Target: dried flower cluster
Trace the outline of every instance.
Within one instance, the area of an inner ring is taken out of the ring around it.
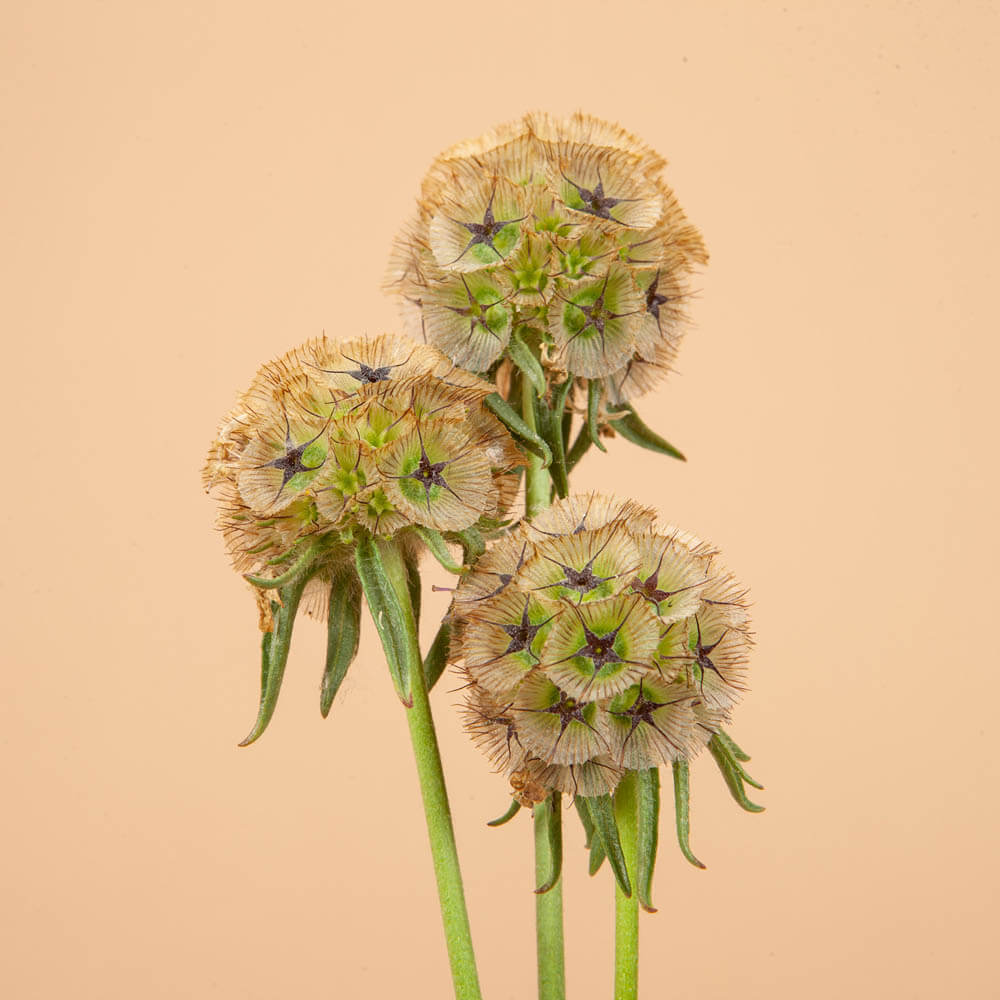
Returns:
[[[727,720],[743,689],[751,637],[746,594],[719,562],[716,549],[685,532],[656,524],[655,511],[600,495],[576,495],[562,500],[490,547],[455,592],[451,612],[460,637],[452,655],[468,677],[466,719],[473,736],[497,766],[509,775],[515,795],[525,804],[540,801],[552,790],[590,796],[612,791],[625,770],[637,770],[692,757]]]
[[[506,429],[482,404],[495,387],[456,367],[436,349],[393,335],[335,343],[321,338],[306,343],[260,369],[252,383],[222,423],[203,472],[204,484],[220,502],[218,522],[236,568],[242,572],[279,573],[290,558],[312,539],[350,542],[352,529],[361,528],[384,538],[414,524],[441,531],[460,531],[482,520],[500,517],[513,501],[520,477],[511,470],[522,461]],[[332,565],[351,556],[345,545],[330,544],[328,558]]]
[[[401,296],[409,332],[438,347],[459,366],[485,372],[502,356],[512,337],[524,340],[551,370],[605,383],[608,400],[615,405],[648,391],[673,364],[684,323],[689,274],[708,259],[700,234],[687,220],[661,174],[666,162],[639,139],[617,126],[579,113],[565,120],[534,113],[445,151],[433,163],[423,183],[417,216],[398,236],[385,283]]]

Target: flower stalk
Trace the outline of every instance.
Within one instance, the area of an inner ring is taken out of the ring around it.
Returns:
[[[614,888],[615,896],[615,967],[614,1000],[637,1000],[638,992],[639,897],[634,890],[627,896],[617,881]],[[636,885],[637,832],[638,816],[637,773],[629,770],[619,783],[614,796],[614,808],[625,865],[632,885]]]

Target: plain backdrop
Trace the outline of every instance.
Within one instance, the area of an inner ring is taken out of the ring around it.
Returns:
[[[228,565],[197,475],[216,423],[260,363],[323,331],[340,338],[397,328],[396,306],[379,291],[388,248],[438,150],[533,108],[585,111],[623,123],[669,157],[668,179],[711,248],[676,375],[639,411],[690,457],[685,465],[618,442],[583,461],[574,485],[632,496],[719,545],[755,598],[754,684],[732,727],[766,786],[762,816],[739,811],[708,757],[692,765],[692,842],[708,871],[685,864],[666,825],[655,886],[660,913],[642,919],[642,995],[677,999],[997,996],[997,366],[998,7],[976,2],[648,2],[348,4],[5,2],[0,11],[0,329],[3,340],[3,665],[0,674],[0,989],[7,998],[444,998],[451,990],[406,727],[371,628],[329,719],[317,711],[324,630],[302,621],[274,724],[257,746],[236,749],[255,713],[259,638],[250,594]],[[530,822],[486,829],[508,801],[505,787],[461,731],[451,677],[434,694],[486,997],[522,999],[535,990]],[[570,997],[611,997],[611,888],[607,870],[589,880],[579,826],[569,814],[565,864]],[[427,633],[447,596],[427,594]]]

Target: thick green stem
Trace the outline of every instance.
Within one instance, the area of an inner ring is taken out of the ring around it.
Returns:
[[[615,977],[614,1000],[638,1000],[638,932],[639,902],[638,893],[633,891],[631,897],[626,897],[616,882],[615,887],[616,916],[615,929]],[[629,770],[620,782],[614,795],[615,815],[627,869],[633,888],[637,883],[637,834],[638,812],[637,779],[635,772]]]
[[[526,517],[530,520],[537,512],[550,505],[551,491],[551,477],[549,471],[542,467],[542,461],[537,455],[529,454],[527,459],[525,505],[526,503]],[[525,422],[534,431],[538,431],[535,410],[536,392],[528,379],[521,379],[522,403],[522,415]]]
[[[536,931],[538,994],[539,1000],[565,1000],[565,976],[562,884],[560,875],[552,889],[536,895]],[[549,876],[554,862],[548,825],[553,821],[551,799],[534,806],[535,881],[540,886]]]
[[[480,990],[450,808],[420,654],[403,559],[395,545],[381,545],[381,552],[387,575],[406,614],[408,624],[409,676],[412,694],[412,705],[406,712],[422,795],[455,992],[456,1000],[481,1000]]]
[[[562,883],[561,874],[555,886],[545,893],[536,896],[536,929],[538,990],[539,1000],[563,1000],[565,993],[565,974]],[[552,487],[550,473],[542,465],[541,459],[529,454],[526,472],[525,513],[529,520],[550,504]],[[548,819],[545,812],[548,802],[534,808],[534,831],[536,884],[540,885],[552,868],[551,849],[548,837]],[[522,417],[532,430],[537,430],[535,389],[528,378],[521,379]]]

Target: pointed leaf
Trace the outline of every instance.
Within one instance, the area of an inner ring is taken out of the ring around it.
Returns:
[[[414,621],[419,631],[422,591],[421,581],[419,571],[418,557],[413,554],[407,554],[404,560],[406,579],[406,585],[409,596]]]
[[[303,573],[308,573],[320,552],[325,546],[327,542],[327,536],[320,536],[305,546],[301,553],[289,569],[277,577],[273,578],[262,577],[244,573],[244,578],[254,586],[264,589],[279,589],[289,584]]]
[[[689,844],[689,765],[686,759],[673,762],[673,771],[674,793],[676,828],[679,846],[684,857],[695,867],[702,869],[707,868],[693,853]]]
[[[572,472],[575,467],[590,448],[593,443],[590,436],[588,427],[585,421],[579,431],[567,455],[566,462],[568,473]]]
[[[514,333],[507,346],[507,353],[511,360],[532,384],[539,398],[544,396],[547,388],[545,374],[539,360],[528,344],[523,339],[524,327],[519,327]]]
[[[614,430],[627,440],[643,448],[681,460],[686,461],[685,456],[677,449],[645,424],[639,417],[629,403],[613,408],[609,416]]]
[[[721,742],[726,748],[729,754],[737,761],[746,762],[750,761],[751,757],[743,751],[727,733],[720,729],[716,734]]]
[[[586,427],[590,442],[603,452],[608,450],[601,441],[599,433],[599,408],[604,386],[602,381],[590,379],[588,383],[588,398]]]
[[[503,825],[510,821],[521,809],[521,804],[516,799],[512,799],[511,804],[507,811],[501,816],[493,820],[489,821],[486,825],[490,827],[498,827]]]
[[[466,566],[472,566],[485,551],[486,544],[482,534],[476,527],[470,527],[459,531],[449,532],[447,536],[459,543],[463,550],[463,560]]]
[[[578,795],[574,800],[574,805],[581,821],[585,834],[585,848],[590,849],[592,844],[594,832],[594,825],[589,813],[585,800]]]
[[[357,541],[355,563],[372,618],[380,637],[388,665],[398,695],[406,707],[412,706],[410,669],[423,669],[416,642],[416,625],[413,616],[402,557],[397,549],[390,542],[381,546],[368,534]]]
[[[607,794],[600,796],[588,797],[587,803],[597,834],[622,893],[627,897],[631,897],[632,889],[620,840],[611,797]]]
[[[274,613],[273,631],[262,642],[261,694],[257,718],[250,732],[238,746],[245,747],[255,742],[264,732],[274,713],[289,653],[294,620],[303,591],[309,579],[309,573],[302,573],[278,592],[282,603]]]
[[[545,894],[557,885],[561,876],[562,858],[562,823],[561,794],[555,790],[544,803],[534,806],[535,810],[542,810],[544,817],[544,833],[547,839],[549,869],[542,882],[535,890],[535,894]],[[537,831],[535,835],[540,835],[543,831]]]
[[[417,525],[415,531],[425,543],[428,549],[443,568],[450,573],[458,574],[462,572],[463,567],[454,560],[441,533],[433,529]]]
[[[607,857],[601,838],[597,835],[593,840],[590,851],[588,863],[588,872],[590,876],[593,876],[599,871]]]
[[[737,763],[729,754],[723,742],[719,740],[716,733],[710,740],[708,745],[711,752],[735,801],[746,811],[755,813],[764,811],[764,807],[754,803],[747,797],[743,784],[743,777],[742,770]]]
[[[493,393],[485,398],[484,403],[491,412],[503,423],[518,442],[525,448],[542,459],[543,467],[548,467],[552,461],[552,453],[548,445],[499,394]]]
[[[432,690],[447,666],[451,639],[451,624],[445,620],[440,626],[423,662],[425,681],[428,691]]]
[[[638,772],[638,822],[637,845],[637,890],[640,903],[644,910],[651,913],[657,911],[651,901],[651,889],[658,844],[660,805],[660,790],[659,771],[656,767]]]
[[[562,498],[568,495],[569,488],[563,434],[563,417],[566,399],[573,380],[569,378],[564,382],[553,388],[551,404],[542,404],[540,408],[543,436],[551,449],[553,458],[550,469],[553,485],[558,496]]]
[[[357,653],[360,635],[361,587],[355,573],[346,573],[335,578],[331,585],[329,600],[326,661],[321,684],[320,710],[323,717],[327,717],[335,697],[347,672]]]

